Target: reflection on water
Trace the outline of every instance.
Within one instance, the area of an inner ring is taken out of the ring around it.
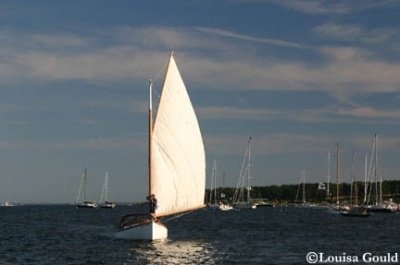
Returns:
[[[215,264],[214,259],[214,250],[211,244],[201,241],[174,241],[166,240],[168,241],[150,242],[141,244],[129,249],[130,257],[130,261],[133,264],[141,263],[146,264]]]

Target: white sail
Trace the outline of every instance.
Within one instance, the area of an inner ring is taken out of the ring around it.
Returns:
[[[151,166],[152,170],[150,194],[154,194],[157,201],[155,212],[155,216],[163,216],[177,213],[199,208],[204,206],[205,186],[205,156],[204,147],[200,130],[194,110],[182,79],[172,54],[171,53],[166,73],[152,135],[152,145]]]
[[[103,185],[102,192],[100,198],[99,203],[103,203],[108,201],[108,172],[106,172],[105,175],[105,179]]]

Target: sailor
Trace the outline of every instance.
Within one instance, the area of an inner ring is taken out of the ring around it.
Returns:
[[[149,195],[151,196],[147,196],[147,200],[149,201],[150,205],[150,213],[153,214],[155,213],[155,209],[157,208],[157,199],[156,199],[154,194]]]

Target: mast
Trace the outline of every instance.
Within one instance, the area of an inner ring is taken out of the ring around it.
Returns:
[[[353,205],[353,189],[355,189],[355,203],[357,206],[357,191],[355,175],[355,167],[354,163],[355,155],[355,150],[353,145],[352,158],[352,164],[351,181],[351,190],[350,205]]]
[[[364,178],[365,178],[364,181],[364,204],[367,204],[367,200],[368,188],[367,184],[368,170],[368,154],[369,153],[365,152],[365,162],[364,175],[365,173]]]
[[[305,189],[306,181],[305,177],[306,178],[305,174],[305,170],[302,171],[303,179],[303,193],[302,191],[303,204],[306,203],[306,198],[305,194],[306,190]]]
[[[84,172],[83,187],[83,202],[87,201],[86,200],[86,180],[87,172],[87,168],[85,168]]]
[[[382,188],[383,181],[383,177],[384,176],[380,175],[380,205],[383,205],[383,186]]]
[[[214,193],[214,202],[216,205],[216,193],[217,195],[216,186],[216,160],[214,159],[212,168],[211,172],[210,183],[210,189],[209,200],[209,204],[212,204],[212,199]]]
[[[375,162],[374,171],[375,187],[375,205],[378,205],[378,188],[377,171],[377,164],[378,160],[377,155],[377,133],[375,133],[374,142],[375,140]]]
[[[106,203],[108,200],[108,172],[106,172],[105,177],[105,182],[104,186],[105,184],[104,191],[104,199]]]
[[[330,152],[328,152],[328,168],[327,183],[327,198],[331,197],[330,196],[330,180],[331,174],[330,170],[331,172],[330,167],[331,162],[330,159]]]
[[[217,179],[216,181],[217,175],[217,169],[216,160],[214,160],[214,166],[213,164],[214,168],[214,204],[217,204]]]
[[[339,143],[337,143],[336,148],[336,204],[339,205]]]
[[[153,127],[152,106],[152,82],[150,78],[149,81],[149,104],[148,131],[148,155],[149,155],[148,159],[149,185],[149,195],[150,213],[154,213],[154,210],[151,204],[152,204],[151,197],[153,193],[153,188],[152,167],[152,162],[151,164],[152,158],[152,137]]]
[[[373,143],[371,152],[370,159],[368,167],[368,180],[367,199],[367,204],[371,201],[371,197],[373,192],[373,187],[374,189],[373,183],[376,182],[376,176],[374,181],[373,179],[376,165],[375,159],[376,153],[376,134],[375,134],[373,139]]]
[[[250,165],[251,159],[251,143],[252,137],[249,137],[248,150],[248,178],[247,195],[247,201],[250,205],[250,191],[251,189],[250,182],[251,174],[250,176],[251,170],[251,163]]]

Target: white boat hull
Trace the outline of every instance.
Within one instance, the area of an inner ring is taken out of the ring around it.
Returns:
[[[141,240],[160,240],[167,239],[168,235],[168,230],[166,226],[160,222],[151,221],[144,224],[135,225],[125,228],[123,228],[118,232],[114,234],[114,238],[118,239]]]
[[[100,204],[100,208],[107,209],[114,209],[116,205],[115,203],[103,203],[105,204]]]
[[[76,205],[76,208],[97,208],[97,203],[93,202],[86,202],[88,201],[81,203]]]

